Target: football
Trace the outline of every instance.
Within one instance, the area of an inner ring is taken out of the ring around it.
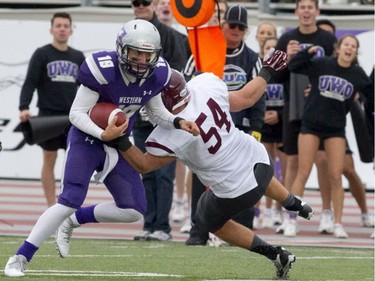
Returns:
[[[109,102],[100,102],[96,104],[90,109],[90,110],[88,114],[92,121],[101,128],[105,129],[114,117],[114,116],[118,116],[118,119],[115,126],[119,126],[126,122],[126,116],[124,112],[114,104]]]

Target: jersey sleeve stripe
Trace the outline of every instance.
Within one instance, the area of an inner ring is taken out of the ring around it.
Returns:
[[[90,57],[87,57],[86,62],[92,74],[95,78],[99,84],[103,85],[104,84],[108,84],[108,82],[102,74],[100,70],[96,64],[93,57],[92,56],[88,56]]]
[[[171,154],[175,154],[172,150],[165,146],[155,142],[147,141],[144,143],[145,147],[156,148],[163,150]]]

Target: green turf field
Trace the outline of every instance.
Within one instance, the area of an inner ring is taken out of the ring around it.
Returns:
[[[207,246],[203,247],[187,247],[181,242],[139,242],[131,241],[74,239],[71,246],[70,257],[63,259],[58,257],[53,240],[50,240],[42,246],[30,264],[27,275],[19,279],[26,280],[50,281],[55,280],[120,280],[179,280],[183,281],[208,280],[275,280],[275,272],[273,264],[264,257],[239,248],[228,246],[217,248]],[[286,247],[297,256],[297,260],[289,274],[289,280],[330,280],[334,281],[343,280],[357,281],[361,280],[374,281],[374,250],[364,249],[329,248],[307,247]],[[2,271],[10,255],[14,253],[25,238],[13,237],[0,237],[0,264]],[[15,278],[7,278],[1,273],[0,280],[15,280]]]

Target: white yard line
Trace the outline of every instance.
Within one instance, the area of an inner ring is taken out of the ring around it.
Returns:
[[[27,275],[30,276],[69,276],[92,277],[156,277],[181,278],[185,276],[180,275],[168,274],[148,273],[126,272],[118,272],[96,271],[82,271],[62,270],[27,270]]]

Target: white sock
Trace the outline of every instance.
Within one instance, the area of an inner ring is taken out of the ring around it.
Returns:
[[[49,208],[41,215],[36,223],[33,228],[29,236],[26,240],[27,241],[38,247],[45,241],[53,234],[55,233],[62,222],[77,210],[57,203]]]
[[[118,208],[115,204],[115,202],[109,202],[105,203],[102,203],[97,205],[94,209],[94,213],[95,219],[99,222],[122,222],[126,223],[135,222],[143,218],[143,215],[139,212],[133,209],[126,209]]]

